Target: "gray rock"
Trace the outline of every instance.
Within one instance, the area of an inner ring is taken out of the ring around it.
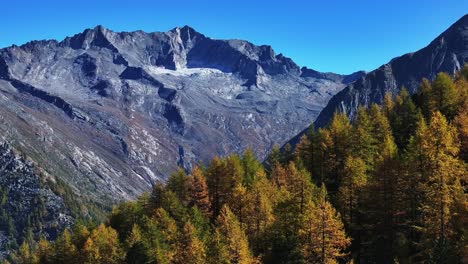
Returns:
[[[71,226],[74,221],[74,218],[63,198],[58,194],[56,189],[54,188],[56,179],[45,173],[41,168],[36,166],[32,161],[23,157],[8,144],[4,142],[0,142],[0,212],[0,259],[9,254],[8,247],[13,243],[21,243],[28,229],[32,236],[37,239],[42,236],[49,239],[53,239],[66,228]]]
[[[179,166],[189,169],[199,161],[206,161],[215,156],[244,151],[249,145],[262,160],[275,143],[281,144],[310,124],[332,96],[348,84],[361,76],[361,72],[347,76],[330,73],[322,73],[298,66],[290,59],[280,54],[276,55],[271,46],[257,46],[244,40],[217,40],[209,38],[187,26],[164,32],[115,32],[99,26],[59,42],[54,40],[34,41],[18,47],[14,46],[0,50],[0,133],[10,142],[18,146],[50,175],[54,175],[70,185],[74,192],[104,206],[126,199],[131,199],[148,190],[156,181],[163,181]]]
[[[468,62],[468,15],[465,15],[448,29],[435,39],[426,47],[414,53],[409,53],[393,59],[388,63],[360,78],[335,95],[323,110],[315,122],[315,127],[321,127],[327,124],[331,119],[336,110],[346,112],[350,118],[354,118],[358,107],[362,105],[367,106],[373,103],[381,103],[386,93],[397,94],[404,85],[412,95],[416,92],[422,78],[434,79],[438,72],[445,72],[452,74],[461,69],[464,64]]]

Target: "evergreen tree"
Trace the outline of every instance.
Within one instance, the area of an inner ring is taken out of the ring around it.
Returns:
[[[143,239],[143,235],[140,227],[136,224],[132,227],[132,231],[126,241],[127,255],[126,253],[125,263],[136,264],[141,263],[145,263],[149,262],[150,258],[147,253],[148,249],[146,247]]]
[[[391,122],[391,125],[395,142],[400,149],[406,148],[410,138],[414,133],[417,127],[417,124],[419,120],[419,112],[405,87],[402,87],[400,93],[396,98],[396,102],[392,112],[391,113],[389,118]]]
[[[444,115],[450,120],[452,120],[456,114],[458,109],[458,97],[459,95],[457,90],[452,79],[448,74],[444,73],[439,73],[435,79],[432,84],[432,88],[428,94],[429,98],[428,106],[431,112],[440,111]]]
[[[41,238],[38,243],[36,254],[37,258],[37,262],[43,264],[49,264],[53,263],[53,249],[50,243],[46,239],[42,238]]]
[[[53,263],[71,263],[69,264],[79,263],[80,258],[78,254],[78,251],[76,247],[72,242],[72,240],[71,233],[67,230],[65,230],[62,234],[57,240],[54,244],[54,248]]]
[[[433,110],[431,107],[431,103],[430,102],[431,98],[432,86],[431,82],[427,79],[423,78],[418,89],[418,93],[413,96],[415,103],[419,106],[422,111],[422,113],[426,119],[430,118],[431,114]]]
[[[280,157],[280,163],[284,165],[286,165],[290,163],[294,158],[293,149],[290,143],[286,143],[288,144],[284,145],[282,154]]]
[[[266,235],[267,241],[266,246],[269,250],[265,257],[265,263],[304,263],[304,258],[302,252],[301,242],[299,234],[299,230],[301,226],[301,222],[302,218],[300,212],[300,206],[286,189],[282,188],[279,192],[277,202],[274,208],[274,213],[275,219]]]
[[[276,144],[275,144],[269,154],[266,160],[265,165],[266,170],[270,173],[272,170],[276,165],[276,164],[280,163],[281,156],[281,152],[280,147]]]
[[[369,110],[369,117],[371,121],[371,134],[375,141],[377,149],[380,151],[388,138],[388,137],[392,137],[392,132],[389,121],[382,111],[381,107],[374,103]]]
[[[169,213],[170,217],[172,218],[181,226],[185,223],[188,218],[188,214],[187,209],[182,203],[179,199],[175,193],[170,190],[163,190],[161,198],[160,205],[165,211]]]
[[[261,171],[263,171],[263,167],[262,167],[260,162],[257,159],[252,149],[248,148],[244,153],[242,157],[242,163],[245,175],[244,180],[244,185],[249,186],[255,182],[256,180],[257,173]]]
[[[178,168],[177,172],[171,174],[167,181],[166,186],[166,188],[176,194],[180,201],[183,202],[187,201],[188,197],[188,178],[185,172],[182,168]]]
[[[169,213],[162,208],[155,209],[155,211],[151,219],[148,219],[142,227],[147,234],[145,241],[146,246],[149,250],[148,254],[150,257],[151,261],[158,263],[170,263],[173,259],[174,255],[176,251],[176,246],[178,235],[178,229],[176,221],[170,217]]]
[[[227,243],[226,244],[225,239],[224,237],[219,230],[215,230],[210,241],[208,255],[208,263],[213,264],[231,264],[230,254]]]

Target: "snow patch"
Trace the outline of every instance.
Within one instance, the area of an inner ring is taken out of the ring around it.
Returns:
[[[188,68],[182,67],[175,70],[168,69],[161,67],[149,66],[145,68],[148,71],[152,74],[157,75],[165,75],[182,76],[201,75],[205,75],[205,76],[213,74],[227,74],[217,69],[209,68]]]

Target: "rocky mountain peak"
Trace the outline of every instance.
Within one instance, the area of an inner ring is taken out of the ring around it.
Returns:
[[[416,93],[419,85],[422,78],[434,79],[439,72],[445,72],[453,74],[461,69],[464,64],[468,62],[468,15],[465,15],[456,22],[436,38],[427,46],[415,52],[406,54],[395,58],[375,70],[368,73],[362,78],[351,84],[333,97],[314,123],[317,128],[326,125],[332,117],[334,112],[338,110],[346,112],[352,119],[355,115],[358,107],[362,105],[367,106],[373,103],[381,103],[386,93],[396,94],[400,92],[402,86],[406,87],[411,94]]]
[[[116,50],[109,39],[109,35],[113,33],[112,31],[107,29],[103,25],[98,25],[92,29],[86,29],[81,33],[77,34],[72,37],[67,38],[62,42],[74,49],[87,49],[93,46],[98,47],[104,48],[108,48],[112,50]]]
[[[191,41],[196,38],[198,37],[205,38],[205,36],[197,31],[193,28],[187,25],[186,25],[182,27],[176,27],[173,29],[168,32],[171,32],[178,34],[184,43],[185,42]]]
[[[100,25],[60,41],[33,41],[20,47],[0,48],[0,135],[20,148],[25,155],[31,157],[45,175],[52,175],[56,181],[66,183],[72,193],[89,202],[92,208],[103,208],[122,200],[131,199],[148,190],[158,181],[163,181],[180,166],[189,169],[200,161],[209,161],[212,157],[242,152],[251,146],[259,158],[264,158],[275,143],[283,143],[312,122],[331,97],[347,84],[338,79],[326,79],[317,72],[316,76],[302,77],[299,66],[291,59],[275,52],[271,46],[254,44],[244,40],[220,40],[207,37],[188,26],[178,27],[166,32],[114,32]],[[0,182],[8,180],[4,185],[18,186],[16,179],[31,179],[31,186],[41,191],[46,189],[54,201],[49,207],[59,204],[60,210],[49,210],[51,225],[63,220],[59,213],[66,216],[69,205],[59,195],[53,196],[53,188],[40,185],[41,176],[30,170],[17,172],[15,168],[7,178],[4,170]],[[14,158],[13,154],[3,155],[5,164]],[[9,208],[8,213],[15,216],[15,208]],[[2,235],[0,231],[0,255],[2,248]],[[0,162],[2,158],[2,147],[0,143]],[[20,188],[14,194],[25,193]],[[53,232],[37,230],[52,235]]]
[[[326,79],[319,75],[312,77],[301,77],[300,67],[291,59],[278,53],[269,45],[257,45],[244,40],[220,40],[207,37],[188,26],[178,27],[166,32],[115,32],[98,25],[66,39],[61,42],[53,41],[31,42],[30,48],[8,48],[0,50],[0,117],[0,134],[24,147],[26,154],[35,158],[52,175],[57,175],[89,199],[99,204],[109,204],[113,201],[132,198],[147,190],[157,181],[163,181],[179,165],[189,168],[200,160],[210,160],[213,156],[242,151],[250,145],[261,159],[265,156],[274,143],[282,143],[307,126],[317,115],[331,96],[347,85],[339,80]]]
[[[301,77],[308,78],[315,78],[326,79],[332,81],[339,81],[344,83],[349,84],[359,79],[365,75],[365,71],[359,71],[346,75],[333,73],[331,72],[320,72],[306,67],[302,67],[301,70]]]

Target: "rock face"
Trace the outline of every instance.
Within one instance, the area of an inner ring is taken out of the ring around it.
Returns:
[[[326,125],[330,120],[336,110],[346,112],[352,119],[355,115],[359,105],[367,106],[373,103],[381,103],[386,93],[398,94],[402,86],[406,87],[410,93],[415,93],[422,78],[434,79],[438,72],[446,72],[452,74],[461,69],[464,64],[468,62],[468,15],[465,15],[426,47],[416,52],[403,55],[392,60],[388,63],[360,78],[335,95],[321,113],[315,122],[315,127],[321,127]]]
[[[290,59],[274,52],[270,46],[257,46],[242,40],[216,40],[209,38],[189,27],[176,28],[167,32],[146,33],[141,31],[120,33],[98,26],[59,42],[54,40],[34,41],[21,46],[13,46],[0,50],[0,133],[8,142],[31,158],[49,173],[64,181],[78,194],[105,206],[122,199],[130,199],[147,190],[157,181],[163,180],[179,166],[190,168],[197,161],[211,159],[213,156],[242,151],[250,145],[261,159],[275,143],[282,144],[313,121],[331,97],[347,85],[362,76],[362,72],[346,76],[330,73],[322,73],[299,67]]]
[[[51,239],[55,238],[65,227],[69,227],[74,221],[72,214],[63,198],[58,193],[55,180],[52,176],[43,173],[42,169],[34,165],[32,161],[23,157],[13,150],[10,145],[4,142],[0,142],[0,236],[0,260],[8,253],[8,248],[13,247],[17,243],[21,243],[23,238],[29,236],[34,239],[44,236]]]

